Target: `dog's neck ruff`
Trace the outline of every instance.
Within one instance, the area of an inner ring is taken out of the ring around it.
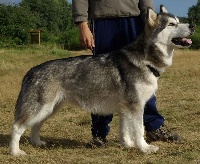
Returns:
[[[147,66],[151,72],[152,72],[155,77],[160,77],[160,72],[156,69],[153,67],[149,65],[147,65]]]

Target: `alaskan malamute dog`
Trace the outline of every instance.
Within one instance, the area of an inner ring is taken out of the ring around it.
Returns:
[[[194,26],[189,24],[183,24],[174,16],[168,13],[164,6],[161,6],[159,15],[149,7],[147,11],[145,29],[143,34],[134,42],[120,50],[107,54],[103,54],[95,56],[81,56],[63,59],[54,60],[46,62],[30,69],[23,79],[21,90],[16,104],[15,121],[13,126],[12,137],[10,143],[10,153],[13,155],[25,155],[26,153],[19,149],[19,142],[21,136],[27,128],[31,127],[31,143],[38,146],[44,145],[46,143],[40,140],[40,129],[45,120],[59,109],[60,106],[64,103],[68,105],[74,105],[93,113],[103,115],[111,114],[117,112],[120,118],[120,143],[126,147],[135,147],[145,153],[153,153],[160,149],[156,146],[147,144],[144,138],[143,115],[145,104],[157,90],[157,80],[166,67],[172,65],[172,60],[174,48],[189,47],[192,43],[191,39],[185,39],[194,32]]]

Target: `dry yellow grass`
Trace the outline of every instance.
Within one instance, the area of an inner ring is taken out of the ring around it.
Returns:
[[[33,66],[40,63],[57,58],[66,57],[70,55],[88,54],[88,52],[71,52],[52,50],[45,50],[41,49],[17,50],[0,50],[0,126],[0,163],[14,163],[12,164],[23,163],[66,163],[81,164],[96,163],[100,164],[106,163],[127,164],[144,163],[149,164],[160,163],[179,164],[190,163],[195,164],[200,163],[200,112],[199,108],[200,104],[200,87],[199,83],[200,77],[200,52],[187,50],[183,51],[175,51],[173,66],[167,69],[159,80],[159,89],[157,93],[157,105],[161,113],[165,116],[167,124],[184,138],[184,142],[176,144],[169,143],[155,142],[160,148],[157,154],[146,155],[142,154],[135,149],[124,149],[119,146],[118,141],[118,116],[115,117],[111,124],[111,131],[108,137],[109,142],[107,148],[95,149],[86,149],[85,144],[91,139],[90,128],[90,114],[76,109],[63,109],[54,117],[48,120],[41,129],[41,135],[44,140],[51,143],[51,146],[44,148],[37,148],[30,145],[28,141],[30,130],[26,131],[20,142],[20,147],[28,153],[28,156],[22,157],[13,157],[8,154],[8,147],[13,117],[14,106],[20,89],[22,79],[25,73]]]

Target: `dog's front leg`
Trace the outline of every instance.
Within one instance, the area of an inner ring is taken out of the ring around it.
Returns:
[[[127,109],[122,110],[119,114],[120,124],[119,123],[120,127],[120,144],[127,148],[133,147],[135,146],[134,141],[133,134],[133,130],[132,132],[133,128],[131,127],[130,126],[130,122],[131,118],[129,117],[131,117],[128,111],[130,110]]]
[[[156,146],[147,144],[144,138],[144,133],[143,116],[143,107],[139,105],[137,106],[135,106],[131,107],[129,114],[129,117],[128,117],[130,124],[129,123],[130,128],[132,128],[133,135],[135,143],[135,147],[139,149],[141,151],[145,153],[154,153],[160,149]]]

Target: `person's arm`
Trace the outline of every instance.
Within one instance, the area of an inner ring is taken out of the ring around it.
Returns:
[[[72,16],[73,14],[74,23],[78,25],[79,31],[79,37],[81,45],[92,50],[95,45],[94,44],[94,39],[92,33],[89,28],[88,25],[87,20],[88,22],[88,8],[89,8],[88,4],[88,0],[72,0]]]
[[[95,47],[94,43],[94,39],[93,35],[88,26],[88,23],[86,22],[80,22],[78,23],[79,31],[79,37],[81,45],[88,49],[93,50],[93,47]]]

